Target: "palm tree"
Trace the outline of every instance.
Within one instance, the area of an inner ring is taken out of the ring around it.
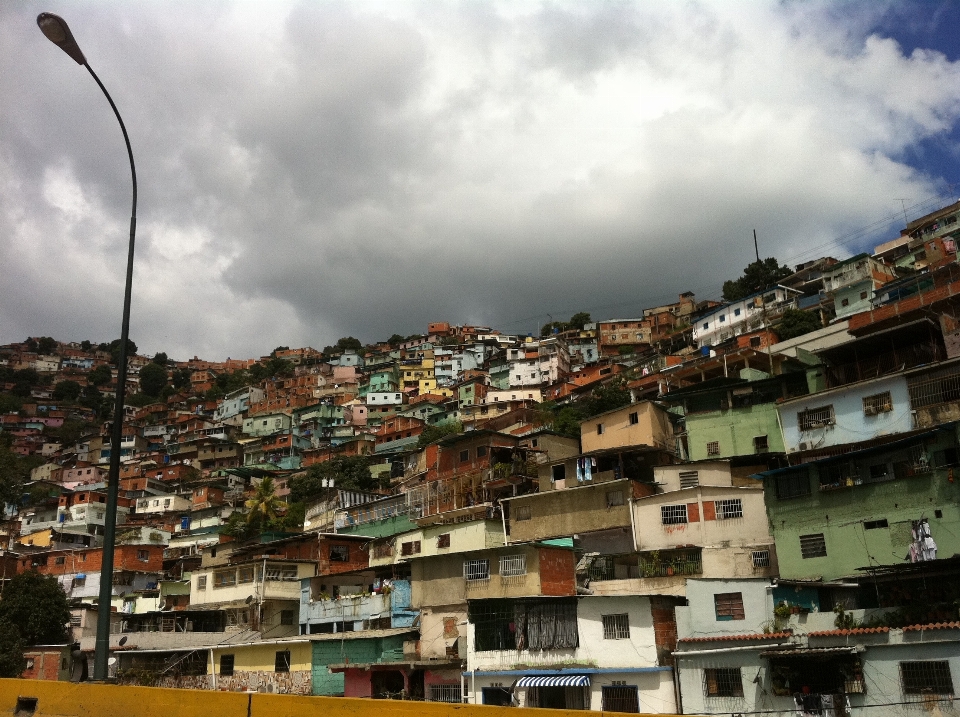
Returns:
[[[276,520],[280,506],[282,502],[279,497],[275,495],[275,487],[272,477],[267,476],[261,480],[254,495],[244,503],[247,510],[246,522],[248,526],[259,523],[263,529],[268,525],[270,521]]]

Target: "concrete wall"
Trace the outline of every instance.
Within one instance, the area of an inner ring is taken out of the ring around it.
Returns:
[[[776,403],[754,405],[749,407],[687,414],[686,421],[689,460],[695,461],[755,454],[753,439],[758,436],[767,436],[768,452],[784,452],[783,439],[778,420]],[[719,455],[708,455],[707,446],[712,442],[718,443]]]
[[[594,484],[585,484],[572,488],[538,493],[510,499],[510,543],[568,536],[630,525],[629,501],[631,496],[631,483],[628,479]],[[615,498],[614,494],[619,494],[619,505],[610,505]],[[528,510],[530,519],[522,519]]]
[[[688,579],[686,587],[687,606],[676,607],[677,633],[679,638],[761,633],[771,620],[773,607],[769,589],[771,582],[769,578],[750,580],[710,579]],[[744,620],[718,620],[716,614],[715,595],[724,593],[741,593],[744,609]],[[833,614],[831,614],[831,630]]]
[[[673,451],[673,430],[667,412],[650,402],[642,401],[591,418],[581,423],[581,443],[583,453],[589,453],[596,450],[642,445],[662,447]],[[636,424],[631,422],[631,414],[637,414]],[[598,426],[602,426],[602,433],[598,431]]]

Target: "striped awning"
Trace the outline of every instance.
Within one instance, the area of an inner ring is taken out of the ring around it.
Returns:
[[[590,678],[586,675],[559,675],[555,676],[527,676],[520,678],[516,684],[516,687],[551,687],[555,686],[572,687],[586,687],[590,686]]]

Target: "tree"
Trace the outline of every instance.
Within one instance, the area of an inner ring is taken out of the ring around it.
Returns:
[[[56,577],[40,574],[35,571],[28,571],[13,576],[6,585],[0,598],[0,623],[6,622],[16,625],[24,642],[29,645],[48,644],[64,644],[67,640],[67,629],[71,616],[67,597]]]
[[[116,339],[109,344],[107,349],[111,355],[110,364],[117,365],[119,361],[120,347],[121,342],[120,339]],[[135,355],[137,351],[137,345],[132,340],[128,339],[127,342],[127,357]]]
[[[381,482],[373,478],[369,469],[369,460],[364,456],[336,456],[330,460],[310,466],[305,473],[292,478],[290,482],[291,491],[290,496],[291,502],[307,502],[316,497],[323,495],[328,489],[323,486],[323,480],[333,480],[336,488],[346,490],[369,491],[384,487]]]
[[[625,379],[619,376],[613,380],[594,389],[590,397],[581,401],[584,418],[600,414],[627,405],[631,402],[631,396]]]
[[[398,334],[393,334],[387,339],[387,343],[393,348],[397,348],[405,341],[405,337]]]
[[[27,664],[24,654],[24,645],[17,627],[10,622],[0,621],[0,678],[19,678],[26,668]]]
[[[761,261],[756,261],[745,267],[743,274],[739,279],[725,281],[723,285],[723,300],[728,301],[735,301],[767,288],[793,273],[788,267],[779,265],[778,261],[772,256]]]
[[[451,422],[442,424],[426,426],[418,439],[417,447],[422,448],[440,439],[449,435],[455,435],[463,432],[463,427],[461,422]]]
[[[254,495],[244,503],[247,510],[246,519],[247,525],[256,524],[263,527],[276,520],[282,505],[282,501],[275,493],[275,487],[272,477],[266,476],[260,482]]]
[[[184,368],[178,368],[173,371],[172,380],[173,385],[176,389],[181,390],[189,387],[191,383],[191,370]]]
[[[167,370],[163,366],[156,363],[149,363],[140,369],[139,376],[139,380],[141,391],[147,395],[155,397],[159,396],[162,389],[167,383]]]
[[[152,363],[156,364],[160,366],[167,366],[169,360],[167,354],[164,352],[159,352],[152,358]]]
[[[78,401],[80,405],[95,411],[99,414],[101,410],[103,402],[103,396],[97,387],[93,385],[88,385],[83,387],[81,397]]]
[[[289,346],[278,346],[272,351],[270,355],[273,359],[277,357],[277,353],[281,351],[285,351],[289,350]]]
[[[779,323],[775,328],[780,340],[784,341],[816,330],[823,327],[820,317],[816,312],[810,312],[793,309],[787,309],[783,314]]]
[[[9,413],[15,413],[20,411],[22,407],[22,400],[18,397],[8,394],[0,394],[0,414]]]
[[[80,344],[82,350],[85,351],[90,351],[92,347],[93,346],[91,341],[87,340],[83,340]]]
[[[57,383],[54,389],[53,396],[56,400],[74,402],[79,398],[82,388],[78,382],[71,380],[65,380]]]
[[[112,380],[112,372],[108,365],[102,364],[91,370],[87,377],[90,384],[97,387],[107,384]]]
[[[568,322],[567,322],[570,329],[582,330],[587,323],[591,323],[592,321],[590,313],[586,312],[578,312],[572,316]]]
[[[38,351],[38,344],[36,340],[32,338],[27,338],[25,343],[27,350],[34,353]]]
[[[41,337],[37,343],[38,353],[46,355],[53,354],[57,350],[59,345],[57,341],[51,337]]]
[[[348,336],[339,339],[336,345],[336,347],[341,353],[350,350],[358,351],[362,350],[363,346],[362,342],[354,337]]]
[[[3,504],[18,507],[23,494],[23,489],[30,476],[30,467],[29,463],[11,450],[9,445],[0,444],[0,508]]]

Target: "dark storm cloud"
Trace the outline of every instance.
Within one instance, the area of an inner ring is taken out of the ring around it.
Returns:
[[[0,5],[0,188],[0,258],[11,280],[0,283],[0,342],[37,334],[106,340],[118,333],[129,193],[126,159],[115,120],[89,77],[41,36],[33,21],[40,8],[63,14],[123,113],[133,140],[141,186],[132,334],[144,350],[220,358],[264,354],[278,344],[323,346],[348,333],[370,340],[422,330],[429,320],[474,321],[525,334],[547,318],[586,309],[598,316],[629,316],[689,289],[711,297],[752,258],[752,229],[758,229],[763,254],[800,259],[852,250],[833,239],[897,211],[896,197],[923,198],[941,191],[945,182],[902,163],[912,147],[955,130],[960,112],[959,68],[937,53],[911,53],[864,30],[879,11],[870,6],[759,5],[688,3],[659,7],[644,3],[220,3],[29,3]]]

